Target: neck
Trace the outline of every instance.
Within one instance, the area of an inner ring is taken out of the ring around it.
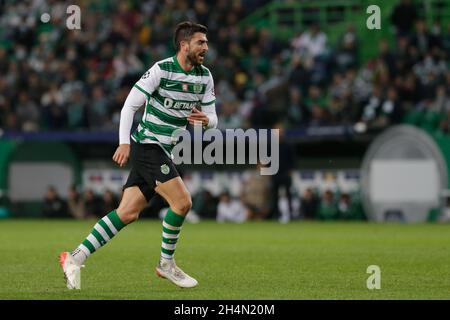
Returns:
[[[179,51],[176,56],[178,62],[183,70],[188,71],[189,71],[194,67],[192,63],[189,61],[185,55],[182,55]]]

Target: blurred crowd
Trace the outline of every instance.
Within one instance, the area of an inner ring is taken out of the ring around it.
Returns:
[[[282,191],[276,200],[276,208],[273,207],[272,188],[270,177],[260,175],[255,171],[245,179],[240,196],[233,197],[227,190],[216,197],[208,190],[204,189],[193,195],[193,206],[188,216],[188,220],[195,222],[202,220],[215,220],[219,222],[226,222],[241,223],[246,221],[273,220],[285,223],[295,220],[366,220],[358,195],[326,189],[322,191],[309,187],[302,192],[293,192],[292,188]],[[101,193],[97,193],[90,189],[81,192],[75,186],[71,186],[67,197],[62,197],[54,187],[50,186],[45,194],[42,204],[42,213],[44,217],[51,218],[96,219],[103,217],[106,213],[116,209],[119,203],[120,195],[108,190]],[[155,196],[141,214],[141,218],[157,218],[166,212],[168,206],[162,197]]]
[[[450,102],[450,72],[448,68],[450,47],[450,26],[443,26],[436,22],[428,26],[420,16],[421,10],[412,0],[401,0],[392,12],[391,23],[394,30],[393,41],[384,40],[380,42],[378,56],[366,62],[360,61],[361,40],[354,26],[350,25],[337,43],[329,43],[327,35],[317,23],[307,26],[287,43],[281,41],[268,29],[257,29],[251,25],[241,29],[239,23],[244,17],[269,1],[255,0],[115,1],[80,1],[82,16],[81,30],[68,30],[65,23],[68,1],[42,0],[6,1],[0,14],[0,129],[33,131],[48,130],[117,130],[121,108],[133,83],[156,61],[174,54],[172,43],[173,28],[180,21],[187,19],[208,25],[209,51],[206,65],[211,67],[215,80],[220,128],[270,127],[282,119],[287,127],[350,124],[362,131],[382,128],[407,119],[410,112],[419,111],[420,115],[411,121],[431,121],[432,128],[448,133]],[[40,22],[40,15],[48,11],[51,16],[51,23]]]
[[[42,211],[43,216],[49,218],[73,218],[78,219],[97,218],[101,218],[107,213],[117,208],[119,203],[119,196],[110,190],[107,190],[101,194],[96,193],[92,190],[88,189],[83,192],[78,190],[77,186],[71,186],[68,192],[67,198],[62,197],[57,190],[53,186],[49,186],[43,200]]]
[[[282,223],[287,223],[294,220],[362,220],[366,219],[358,194],[352,194],[338,191],[326,190],[321,191],[314,188],[308,188],[301,192],[296,191],[292,188],[282,190],[276,198],[276,204],[274,208],[273,186],[269,177],[255,173],[245,181],[241,194],[237,197],[232,197],[229,192],[224,192],[218,196],[214,196],[206,189],[193,196],[193,206],[191,214],[197,215],[201,218],[214,219],[218,222],[228,222],[241,223],[246,221],[265,220],[275,220]]]

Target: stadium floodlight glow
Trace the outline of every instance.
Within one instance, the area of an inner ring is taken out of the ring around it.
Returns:
[[[226,129],[224,134],[220,129],[210,129],[203,131],[201,125],[194,125],[193,137],[189,131],[181,129],[175,130],[172,135],[173,144],[177,143],[172,150],[173,160],[175,164],[192,164],[192,153],[194,157],[193,164],[205,164],[209,165],[214,164],[261,164],[260,171],[261,175],[275,175],[279,169],[279,129]],[[203,141],[210,143],[203,149]],[[223,152],[225,145],[226,157]],[[193,140],[193,153],[192,150],[192,138]],[[235,146],[237,150],[235,158]],[[181,138],[181,142],[176,143]],[[246,151],[248,145],[248,154]]]

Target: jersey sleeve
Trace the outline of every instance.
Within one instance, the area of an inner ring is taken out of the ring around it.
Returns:
[[[144,73],[142,77],[138,80],[134,86],[136,88],[144,94],[147,98],[148,99],[151,95],[158,87],[160,83],[161,75],[161,70],[158,64],[154,64],[148,71]]]
[[[119,144],[130,144],[130,133],[132,126],[135,113],[141,106],[145,104],[146,99],[144,95],[135,87],[133,87],[128,95],[120,114],[119,135]]]
[[[215,103],[215,96],[214,85],[214,81],[211,75],[209,76],[209,80],[206,86],[205,93],[201,102],[202,106],[210,105]]]
[[[205,93],[201,102],[201,106],[202,112],[204,112],[209,119],[209,123],[206,127],[207,129],[212,128],[216,128],[218,123],[218,120],[215,107],[215,100],[214,82],[212,76],[210,75],[208,83],[207,82]]]

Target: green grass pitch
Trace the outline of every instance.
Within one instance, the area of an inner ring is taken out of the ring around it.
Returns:
[[[154,268],[158,260],[161,240],[161,224],[154,220],[140,220],[127,227],[107,245],[91,256],[82,272],[82,291],[67,291],[57,259],[59,251],[73,249],[90,231],[96,221],[2,220],[0,224],[0,299],[214,299],[403,299],[450,299],[450,224],[422,224],[410,225],[392,224],[295,222],[284,225],[273,222],[257,222],[241,224],[218,224],[214,222],[202,222],[198,224],[185,224],[177,248],[177,263],[187,272],[199,280],[199,286],[192,289],[181,289],[155,275]],[[368,265],[378,265],[381,269],[381,290],[367,290],[366,281],[370,274],[366,273]]]

